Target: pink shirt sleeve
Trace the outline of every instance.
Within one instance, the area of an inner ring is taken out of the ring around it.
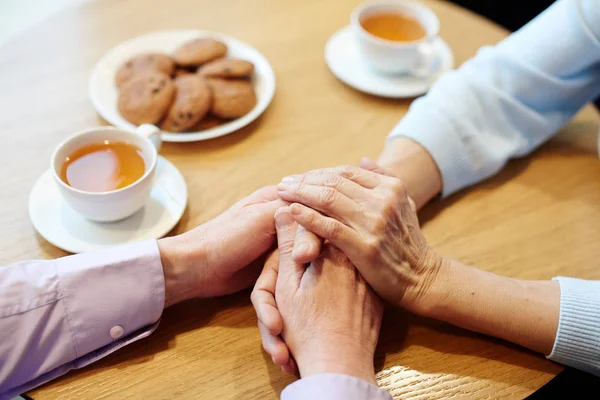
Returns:
[[[53,379],[71,370],[85,366],[132,342],[147,336],[156,329],[164,306],[164,277],[157,244],[155,239],[102,251],[82,254],[47,261],[25,261],[0,268],[0,399],[9,398]]]
[[[291,384],[284,389],[281,395],[281,400],[301,400],[305,399],[316,400],[392,400],[391,394],[375,385],[355,377],[341,374],[319,374],[303,378]]]

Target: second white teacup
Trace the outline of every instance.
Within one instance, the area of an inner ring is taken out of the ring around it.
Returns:
[[[385,74],[408,74],[421,77],[426,77],[436,72],[440,65],[434,46],[434,40],[438,37],[439,29],[439,20],[433,11],[420,3],[410,0],[370,0],[355,8],[351,17],[351,22],[363,60],[377,72]],[[365,29],[361,23],[364,19],[377,14],[387,14],[394,13],[413,19],[421,25],[425,32],[424,37],[413,41],[397,41],[387,40],[372,34]]]
[[[104,127],[94,128],[79,132],[60,144],[54,152],[51,159],[51,169],[56,183],[61,194],[69,206],[89,220],[100,222],[111,222],[121,220],[130,216],[139,210],[146,204],[152,188],[154,174],[156,167],[160,145],[160,130],[155,126],[146,124],[139,127],[135,133],[111,127]],[[110,142],[122,142],[130,144],[138,148],[144,161],[144,173],[139,179],[125,187],[111,191],[97,192],[82,190],[71,186],[61,178],[61,170],[67,157],[85,146],[105,141]]]

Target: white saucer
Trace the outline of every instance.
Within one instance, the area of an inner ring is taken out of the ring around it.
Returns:
[[[393,98],[406,98],[415,97],[425,93],[442,74],[453,68],[454,58],[451,50],[445,41],[438,37],[434,43],[436,50],[440,56],[440,69],[429,77],[424,78],[407,75],[387,76],[376,73],[365,64],[360,55],[357,42],[350,26],[336,32],[328,41],[325,48],[325,56],[327,64],[334,75],[343,82],[357,90],[377,96]]]
[[[70,208],[62,198],[50,170],[46,171],[36,182],[29,197],[29,213],[31,221],[38,233],[55,246],[72,253],[85,252],[127,243],[162,237],[170,231],[181,219],[187,203],[187,187],[184,179],[179,170],[165,158],[159,156],[153,189],[147,203],[140,211],[124,220],[112,223],[97,223],[88,220]]]
[[[92,102],[98,113],[107,121],[116,127],[127,130],[134,130],[136,127],[121,116],[117,109],[118,90],[115,84],[115,75],[119,67],[131,56],[145,52],[159,52],[170,54],[180,45],[189,40],[199,37],[210,37],[221,41],[228,46],[228,57],[233,57],[245,59],[253,63],[255,67],[252,79],[257,98],[257,104],[248,114],[219,126],[197,132],[175,133],[164,132],[161,137],[164,142],[190,142],[210,139],[232,133],[249,124],[261,115],[270,103],[273,97],[275,89],[275,76],[272,68],[266,58],[257,50],[249,45],[238,40],[220,33],[197,30],[172,30],[156,32],[137,37],[121,44],[110,51],[97,63],[91,75],[89,93]]]

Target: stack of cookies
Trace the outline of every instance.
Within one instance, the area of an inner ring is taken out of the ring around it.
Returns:
[[[159,125],[162,130],[173,132],[199,131],[223,121],[242,117],[255,107],[257,99],[250,79],[255,67],[250,61],[233,58],[225,58],[228,50],[224,43],[210,38],[198,38],[182,44],[171,56],[157,53],[148,53],[136,55],[124,63],[116,73],[115,82],[119,90],[118,109],[123,118],[136,125],[147,123]]]

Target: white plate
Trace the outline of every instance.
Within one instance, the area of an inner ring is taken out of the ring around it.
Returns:
[[[434,44],[440,58],[440,67],[438,71],[430,76],[425,78],[408,75],[387,75],[377,74],[364,63],[359,53],[358,45],[350,25],[335,33],[328,41],[325,48],[325,56],[327,64],[334,75],[343,82],[357,90],[377,96],[393,98],[406,98],[415,97],[425,93],[442,74],[453,68],[454,60],[452,51],[444,40],[438,37]]]
[[[153,189],[146,205],[140,211],[128,218],[114,223],[100,223],[89,221],[73,210],[62,198],[50,170],[46,171],[36,182],[29,197],[29,214],[35,229],[49,242],[57,247],[72,253],[87,252],[117,245],[161,237],[168,233],[178,222],[182,216],[187,204],[187,187],[184,179],[179,170],[165,158],[159,156]]]
[[[95,66],[91,76],[89,91],[91,100],[98,113],[107,121],[117,127],[129,130],[134,130],[135,126],[123,118],[118,111],[117,106],[118,92],[114,78],[117,70],[126,60],[134,55],[152,51],[170,54],[180,45],[189,40],[200,37],[210,37],[224,42],[228,47],[228,56],[245,59],[253,63],[255,67],[253,78],[253,83],[257,98],[257,103],[253,110],[244,116],[216,127],[197,132],[175,133],[162,133],[162,140],[169,142],[190,142],[211,139],[231,133],[249,124],[261,115],[270,103],[273,97],[275,89],[275,75],[269,63],[263,55],[252,47],[238,40],[222,34],[214,32],[195,30],[175,30],[157,32],[141,36],[125,42],[108,52]]]

